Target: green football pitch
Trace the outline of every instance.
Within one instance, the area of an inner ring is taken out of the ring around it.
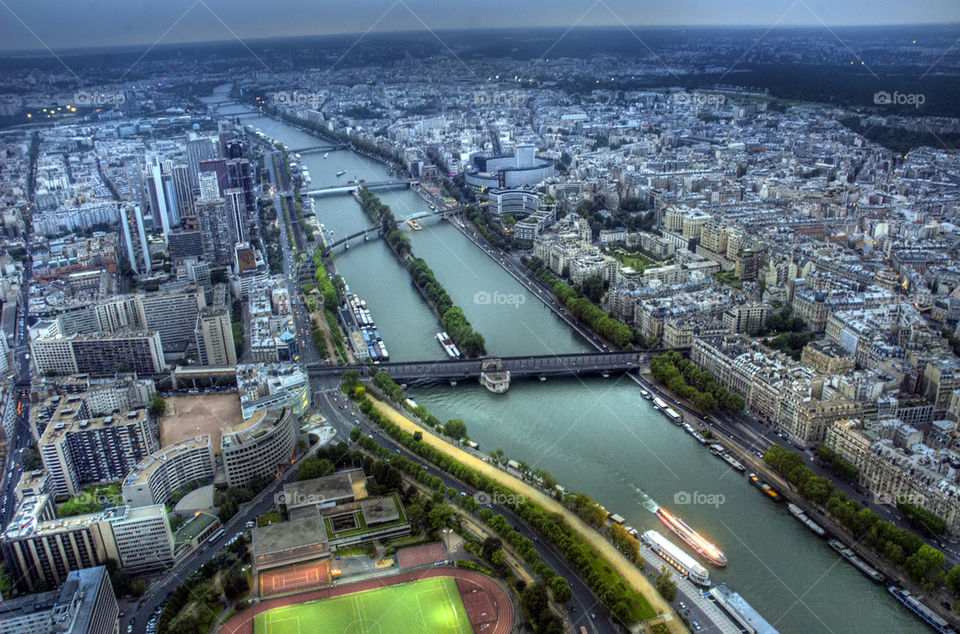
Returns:
[[[471,634],[473,631],[454,579],[441,577],[401,584],[313,602],[276,608],[257,615],[254,620],[254,634],[303,634],[317,632],[352,634],[404,634],[425,633]]]

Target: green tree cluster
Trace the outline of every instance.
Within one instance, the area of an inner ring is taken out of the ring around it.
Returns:
[[[656,577],[655,584],[658,591],[665,600],[672,603],[677,598],[677,587],[676,583],[672,578],[671,572],[666,566],[662,566],[660,572]]]
[[[316,285],[320,292],[321,297],[323,301],[324,308],[335,309],[339,304],[337,292],[331,280],[323,263],[323,253],[321,249],[314,250],[314,263],[316,268],[314,278]]]
[[[392,401],[401,405],[406,400],[406,396],[400,386],[395,383],[386,371],[380,370],[374,375],[373,380],[374,385],[378,388]]]
[[[219,490],[215,491],[214,503],[219,509],[218,516],[222,522],[225,522],[238,512],[239,505],[251,500],[272,481],[271,479],[261,478],[254,478],[242,487],[230,487],[223,491]]]
[[[467,433],[467,429],[466,425],[462,419],[451,419],[444,424],[443,429],[444,434],[456,440],[469,440]]]
[[[154,396],[152,401],[150,401],[150,413],[156,416],[163,416],[163,413],[167,411],[167,403],[162,396]]]
[[[912,525],[928,535],[941,535],[945,533],[947,526],[945,521],[941,518],[918,506],[909,503],[905,501],[898,501],[896,505],[899,511],[909,517]]]
[[[134,581],[130,575],[119,567],[118,563],[112,559],[107,559],[104,563],[111,581],[114,592],[118,597],[129,596],[142,596],[147,589],[143,581]]]
[[[564,629],[562,620],[550,609],[546,586],[539,581],[526,586],[520,594],[520,603],[526,613],[533,628],[537,633],[552,634],[562,634]]]
[[[488,243],[497,248],[504,250],[511,250],[517,246],[517,242],[512,236],[505,233],[491,217],[489,213],[474,205],[469,205],[464,208],[464,212],[468,219],[477,229]]]
[[[743,409],[745,403],[742,397],[715,383],[713,375],[709,372],[701,370],[690,361],[681,357],[679,353],[672,351],[651,357],[650,370],[655,379],[664,384],[679,397],[692,401],[697,408],[706,413],[711,413],[719,407],[735,412]]]
[[[920,537],[908,530],[900,528],[889,522],[882,520],[878,514],[850,499],[827,479],[816,476],[804,463],[801,455],[774,444],[764,455],[764,461],[796,486],[801,495],[825,507],[826,511],[840,524],[849,530],[854,536],[894,565],[902,566],[905,571],[913,580],[930,588],[944,580],[943,568],[946,557],[939,551],[926,545]],[[828,448],[820,451],[820,458],[837,459],[835,453]]]
[[[455,305],[445,289],[436,279],[432,270],[422,259],[418,258],[410,263],[409,269],[413,281],[432,301],[441,317],[441,323],[444,329],[457,345],[462,354],[471,357],[480,356],[486,353],[484,337],[479,333],[475,331],[460,308]]]
[[[611,524],[609,531],[609,535],[614,545],[636,564],[643,568],[644,561],[641,555],[639,541],[632,535],[628,531],[625,527],[619,524]]]
[[[553,288],[554,295],[564,304],[573,317],[586,324],[595,332],[619,348],[625,347],[633,341],[634,337],[633,331],[625,324],[618,320],[607,315],[602,309],[591,302],[589,298],[578,294],[574,288],[562,282],[557,282]]]
[[[332,474],[335,469],[334,464],[329,460],[314,455],[306,458],[300,463],[297,472],[297,480],[300,481],[323,477]]]

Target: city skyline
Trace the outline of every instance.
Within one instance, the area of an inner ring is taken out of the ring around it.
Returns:
[[[689,0],[679,3],[662,2],[641,7],[625,1],[563,2],[551,4],[549,13],[539,6],[495,0],[474,6],[443,7],[427,0],[393,1],[364,0],[337,14],[306,0],[287,0],[282,11],[266,12],[254,2],[231,3],[224,0],[201,0],[135,5],[114,0],[96,0],[83,4],[56,0],[40,5],[19,0],[4,4],[0,11],[7,15],[7,30],[0,52],[20,52],[134,46],[335,35],[362,37],[370,33],[432,32],[489,29],[554,27],[558,28],[593,27],[647,28],[742,27],[770,28],[809,27],[821,28],[950,24],[960,20],[956,4],[948,0],[924,0],[918,3],[878,5],[870,0],[833,4],[800,0],[769,2],[742,0],[720,4],[709,0]]]

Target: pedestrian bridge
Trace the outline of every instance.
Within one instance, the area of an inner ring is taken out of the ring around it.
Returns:
[[[685,355],[690,348],[675,348],[631,351],[595,352],[567,354],[501,357],[502,369],[510,372],[511,379],[561,377],[571,377],[629,372],[640,368],[648,363],[651,356],[673,349]],[[311,378],[338,376],[349,370],[371,375],[380,370],[388,372],[395,381],[411,385],[476,380],[480,377],[482,361],[491,357],[484,358],[405,362],[390,362],[375,364],[340,366],[319,364],[307,364],[306,369]]]

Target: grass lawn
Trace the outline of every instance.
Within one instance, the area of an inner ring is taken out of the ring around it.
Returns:
[[[657,265],[655,262],[649,258],[638,252],[626,252],[623,248],[618,248],[613,251],[613,256],[624,266],[630,267],[638,271],[642,271]]]
[[[469,634],[473,631],[454,580],[450,578],[431,578],[425,580],[392,586],[324,600],[278,608],[257,615],[254,620],[254,634],[297,634],[315,631],[340,632],[347,634],[405,634],[410,633]]]

